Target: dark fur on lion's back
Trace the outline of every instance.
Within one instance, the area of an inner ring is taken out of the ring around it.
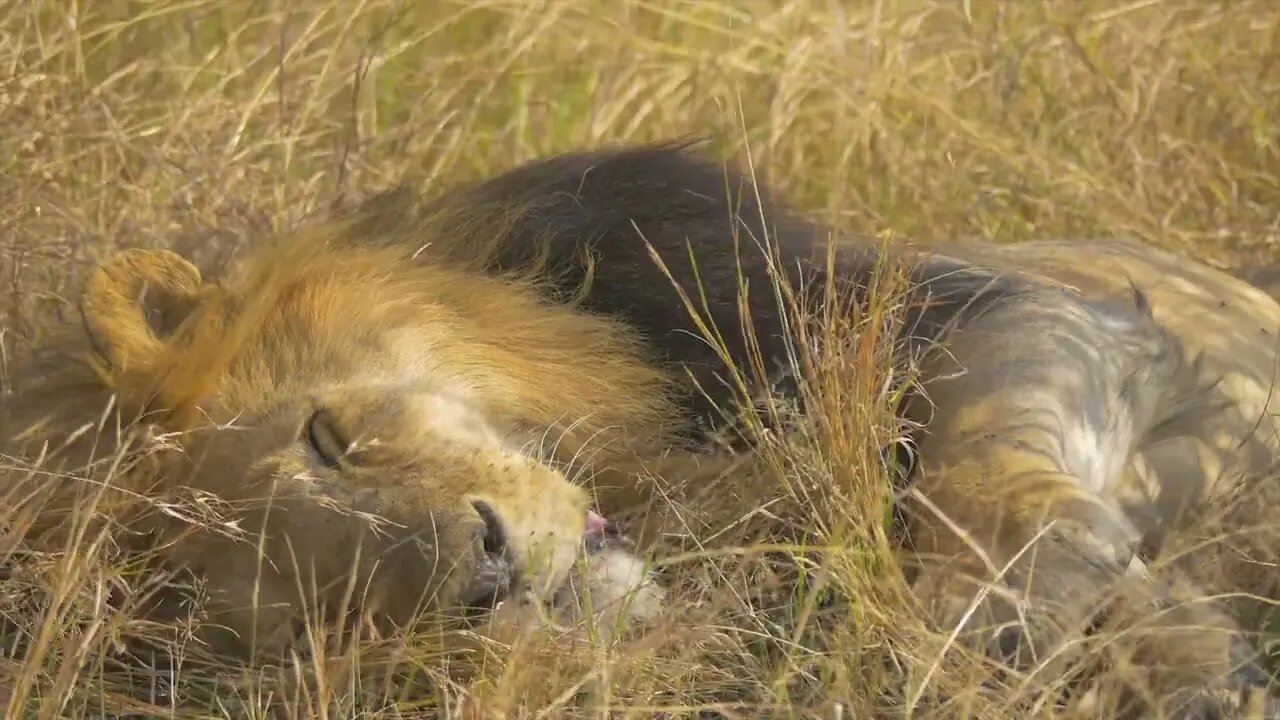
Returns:
[[[377,197],[362,206],[368,238],[436,238],[432,256],[477,262],[489,272],[536,272],[555,300],[575,299],[584,310],[616,317],[637,330],[660,359],[686,369],[696,382],[685,398],[698,426],[719,425],[722,411],[741,399],[728,383],[724,358],[705,338],[680,291],[720,337],[735,367],[750,368],[750,348],[742,321],[746,317],[775,389],[788,390],[787,330],[793,319],[773,287],[781,272],[790,288],[824,289],[828,230],[800,215],[738,169],[702,158],[690,150],[693,143],[665,143],[644,146],[568,153],[531,162],[481,181],[452,189],[406,215],[404,190]],[[1011,278],[971,269],[934,256],[912,272],[913,298],[930,297],[932,310],[906,316],[911,340],[933,338],[954,319],[958,308],[978,312],[989,300],[1009,295],[1025,286]],[[836,271],[845,287],[864,288],[879,259],[872,243],[841,251]],[[403,233],[405,222],[412,223],[416,232]]]
[[[689,371],[696,384],[685,397],[694,426],[723,428],[717,408],[732,412],[744,397],[726,381],[726,361],[741,369],[753,365],[748,333],[756,338],[769,384],[799,399],[787,379],[797,323],[773,288],[780,272],[786,285],[820,293],[833,284],[842,291],[834,307],[862,299],[884,260],[876,243],[838,237],[836,263],[827,270],[829,230],[805,218],[735,168],[699,157],[686,142],[570,153],[539,160],[422,201],[406,188],[373,198],[353,217],[352,242],[419,242],[425,262],[457,261],[482,271],[535,277],[552,301],[573,302],[586,311],[610,316],[637,330],[656,361]],[[1023,482],[1004,465],[995,478],[957,462],[947,443],[967,434],[954,419],[968,392],[995,392],[992,408],[1023,412],[1016,393],[1055,389],[1048,372],[1071,379],[1050,397],[1065,417],[1093,428],[1108,428],[1107,411],[1133,419],[1136,405],[1151,404],[1135,434],[1158,441],[1162,426],[1177,428],[1182,417],[1211,406],[1196,363],[1184,358],[1182,346],[1156,323],[1143,295],[1093,301],[1073,290],[929,253],[915,257],[907,277],[906,308],[896,339],[897,360],[909,360],[945,336],[961,359],[933,358],[922,367],[923,380],[968,376],[941,390],[941,432],[921,434],[920,453],[935,467],[961,468],[953,474],[934,474],[932,486],[959,481],[962,494]],[[1094,537],[1076,544],[1067,533],[1050,537],[1035,597],[1049,607],[1095,601],[1125,570],[1111,564],[1129,540],[1128,530],[1109,516],[1083,514]],[[1056,418],[1053,413],[1023,413],[1005,426],[1014,454],[1039,452],[1020,432]],[[896,410],[922,426],[930,422],[930,402],[904,402]],[[705,338],[682,294],[723,340],[727,359]],[[1013,660],[1030,635],[1001,634],[1000,655]],[[1265,675],[1250,666],[1234,672],[1232,683],[1264,685]],[[1043,339],[1024,348],[1015,341],[1025,335]],[[826,306],[825,297],[810,295],[809,308]],[[1034,478],[1022,496],[1044,491]],[[1108,410],[1099,397],[1122,409]]]

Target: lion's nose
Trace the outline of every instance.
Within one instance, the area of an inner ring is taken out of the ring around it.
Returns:
[[[461,592],[464,605],[479,609],[491,609],[507,597],[517,580],[517,572],[513,565],[509,550],[507,533],[501,520],[491,505],[481,500],[473,500],[471,504],[484,523],[477,532],[476,543],[482,546],[483,552],[477,560],[477,566],[468,586]]]
[[[472,505],[484,523],[483,531],[483,546],[485,553],[492,557],[506,559],[508,555],[508,542],[506,530],[494,509],[487,503],[481,500],[473,500]]]

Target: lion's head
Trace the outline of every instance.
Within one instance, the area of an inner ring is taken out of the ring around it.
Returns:
[[[357,606],[400,622],[424,608],[488,605],[519,589],[549,599],[563,586],[584,545],[592,497],[551,461],[559,454],[584,452],[587,440],[662,414],[663,379],[638,358],[629,335],[609,322],[545,304],[524,287],[443,267],[414,264],[398,250],[347,245],[331,232],[302,233],[261,252],[224,284],[206,282],[192,264],[170,251],[130,250],[108,259],[90,279],[81,307],[91,350],[84,355],[124,419],[171,449],[141,467],[144,481],[214,493],[235,507],[235,524],[249,536],[239,540],[168,524],[168,554],[210,580],[219,621],[239,635],[240,648],[277,649],[299,633],[298,605],[317,593],[331,612]]]

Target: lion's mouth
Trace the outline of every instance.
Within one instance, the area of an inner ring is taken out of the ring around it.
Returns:
[[[469,611],[478,612],[493,611],[507,599],[519,585],[521,575],[506,547],[503,543],[500,547],[490,546],[481,554],[480,565],[461,598],[463,604]],[[586,553],[593,554],[601,552],[609,541],[623,536],[623,528],[593,511],[588,511],[586,527],[583,537],[583,545]]]
[[[608,542],[622,538],[626,530],[616,522],[608,520],[594,511],[588,511],[587,526],[584,536],[584,543],[588,554],[596,554],[602,551]]]

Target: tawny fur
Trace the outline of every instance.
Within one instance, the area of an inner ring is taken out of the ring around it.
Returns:
[[[226,624],[235,636],[221,638],[224,649],[278,652],[296,639],[300,588],[319,587],[322,600],[337,606],[354,589],[357,603],[401,623],[423,608],[451,606],[469,578],[483,524],[470,502],[480,499],[496,509],[532,592],[548,599],[563,586],[579,553],[590,496],[564,474],[637,441],[651,442],[666,418],[664,376],[643,362],[639,346],[623,327],[545,303],[520,285],[441,267],[413,266],[399,248],[350,247],[332,226],[301,231],[253,257],[225,286],[204,285],[192,265],[168,252],[132,251],[111,258],[90,280],[83,302],[88,342],[79,359],[115,396],[115,411],[126,420],[146,415],[138,430],[167,435],[179,450],[151,454],[126,483],[153,493],[181,485],[254,506],[241,512],[238,523],[251,536],[240,541],[167,523],[169,555],[207,579],[214,592],[215,622]],[[327,468],[308,446],[308,418],[323,409],[323,431],[351,448],[342,465]],[[189,315],[162,337],[146,311],[185,304]],[[33,429],[71,428],[87,419],[44,406]],[[9,439],[58,437],[31,433],[13,407],[5,431]],[[74,466],[87,462],[88,437],[59,454]],[[270,537],[263,562],[257,562],[253,534],[263,528]]]
[[[655,274],[636,263],[648,250],[603,248],[573,304],[551,274],[529,279],[487,263],[527,255],[524,235],[551,237],[544,259],[586,257],[585,236],[629,232],[630,207],[657,207],[638,229],[665,233],[676,280],[693,275],[679,264],[683,232],[697,222],[712,255],[728,246],[726,202],[711,172],[657,151],[633,161],[605,154],[524,170],[441,200],[464,210],[407,221],[382,219],[377,204],[356,219],[317,224],[253,254],[224,285],[203,284],[194,269],[172,254],[136,251],[111,259],[92,279],[85,296],[84,373],[72,385],[34,385],[33,400],[8,412],[3,435],[11,440],[36,419],[50,429],[48,400],[80,393],[60,409],[63,429],[99,418],[81,398],[112,391],[126,420],[147,412],[149,432],[167,432],[181,452],[159,453],[137,468],[136,488],[160,479],[246,500],[271,486],[291,513],[264,524],[260,513],[245,512],[243,525],[272,532],[260,603],[279,603],[265,619],[236,609],[260,571],[252,548],[209,535],[184,535],[169,554],[213,579],[234,629],[277,646],[291,641],[296,583],[302,574],[338,598],[354,565],[363,584],[377,559],[397,582],[370,582],[365,602],[394,618],[407,618],[427,593],[442,607],[456,598],[476,568],[474,498],[497,508],[523,562],[549,554],[551,563],[528,567],[533,592],[549,597],[566,587],[590,498],[571,478],[579,468],[601,471],[668,448],[691,427],[682,362],[700,379],[713,377],[715,355],[687,337],[684,305],[663,295]],[[1205,266],[1123,240],[1010,244],[955,244],[926,248],[913,269],[912,307],[900,357],[922,368],[924,382],[903,411],[923,424],[911,508],[913,550],[939,560],[920,571],[916,586],[944,630],[963,619],[1013,622],[1038,610],[1058,612],[1057,620],[989,637],[995,654],[1047,650],[1071,622],[1080,627],[1183,514],[1239,477],[1264,472],[1280,447],[1269,410],[1280,306],[1259,290]],[[1239,652],[1232,632],[1195,643],[1196,672],[1177,678],[1194,691],[1233,675]],[[350,461],[324,468],[306,446],[307,419],[323,408],[322,434],[355,446]],[[871,244],[847,239],[835,252],[840,280],[863,281],[879,258]],[[683,188],[677,175],[635,185],[662,198],[626,197],[629,161],[702,175],[697,188]],[[973,586],[1002,571],[1026,604],[990,597],[970,616]],[[814,232],[790,219],[781,232],[795,259],[823,254]],[[401,523],[385,538],[370,534],[365,516],[341,519],[324,506],[335,501]],[[710,311],[730,320],[735,310],[727,260],[708,254],[721,281]],[[646,495],[625,473],[615,472],[606,511]],[[1167,590],[1138,578],[1138,595],[1162,602]],[[160,294],[135,301],[144,283]],[[753,305],[751,319],[777,319]]]

